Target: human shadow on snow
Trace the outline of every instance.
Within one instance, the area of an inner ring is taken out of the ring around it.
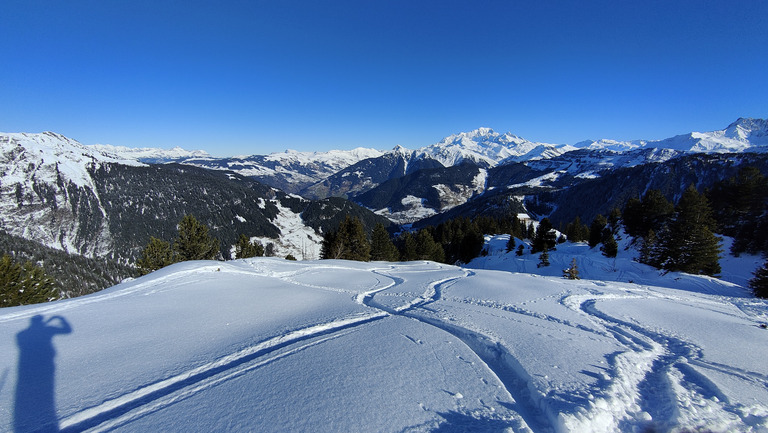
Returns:
[[[53,343],[53,336],[72,333],[72,328],[65,318],[61,316],[53,316],[44,321],[43,315],[35,315],[30,320],[29,326],[15,335],[19,352],[13,423],[15,433],[30,432],[59,432],[59,427],[55,403],[55,357],[56,353]]]

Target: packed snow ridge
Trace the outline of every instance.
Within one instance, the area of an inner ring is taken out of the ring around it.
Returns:
[[[709,431],[716,432],[765,432],[768,428],[768,345],[759,343],[768,338],[768,302],[750,297],[741,285],[723,280],[683,274],[662,275],[623,256],[608,260],[582,244],[564,244],[551,254],[553,266],[538,275],[518,273],[536,260],[506,252],[507,235],[489,238],[488,255],[460,268],[431,262],[371,263],[326,260],[295,262],[272,258],[180,263],[92,295],[40,305],[0,309],[0,355],[0,430],[21,433],[45,427],[54,431],[290,431],[421,432],[444,431],[569,432]],[[572,255],[578,257],[583,280],[566,280],[556,275]]]

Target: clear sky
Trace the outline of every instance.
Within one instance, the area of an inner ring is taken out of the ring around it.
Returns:
[[[203,149],[215,155],[262,154],[288,149],[307,150],[349,149],[359,146],[389,149],[399,144],[413,149],[434,143],[444,136],[485,126],[536,141],[569,144],[588,139],[659,139],[688,132],[721,129],[739,117],[768,117],[768,2],[764,0],[608,0],[604,1],[508,0],[425,1],[413,0],[250,0],[1,0],[0,11],[0,132],[58,132],[87,144],[99,143],[140,147]]]

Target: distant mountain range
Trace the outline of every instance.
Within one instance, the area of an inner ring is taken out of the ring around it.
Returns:
[[[648,187],[662,185],[671,198],[689,181],[703,187],[749,164],[765,169],[768,150],[768,121],[763,119],[739,119],[723,130],[690,133],[661,140],[614,141],[605,139],[565,145],[532,142],[509,133],[501,134],[487,128],[451,135],[431,145],[414,150],[398,147],[386,152],[362,148],[347,151],[307,152],[286,151],[274,154],[215,158],[202,151],[127,148],[105,145],[85,145],[56,133],[0,133],[0,229],[54,248],[91,257],[109,257],[123,261],[133,260],[151,235],[170,238],[183,213],[195,213],[221,240],[226,255],[240,232],[275,245],[277,253],[317,258],[322,233],[335,228],[340,217],[350,212],[363,218],[369,228],[376,222],[423,225],[453,216],[472,216],[482,213],[527,212],[537,217],[547,216],[563,221],[578,214],[586,220]]]

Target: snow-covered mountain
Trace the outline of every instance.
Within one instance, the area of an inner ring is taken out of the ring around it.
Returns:
[[[451,135],[432,145],[417,149],[415,153],[417,157],[429,157],[438,161],[446,167],[454,166],[466,161],[470,161],[481,166],[492,167],[503,161],[521,161],[553,157],[575,149],[573,146],[531,142],[508,132],[504,134],[500,134],[489,128],[479,128],[473,131]]]
[[[717,153],[768,152],[768,119],[740,118],[724,129],[708,132],[693,132],[660,140],[648,140],[618,141],[605,139],[593,141],[584,141],[576,144],[575,147],[591,149],[608,150],[620,152],[642,148],[670,149],[683,152],[698,153]]]
[[[52,132],[31,134],[23,133],[0,133],[0,214],[2,218],[2,227],[11,234],[38,241],[47,246],[70,252],[93,256],[105,255],[110,249],[110,231],[102,218],[107,214],[96,192],[97,188],[88,170],[106,164],[119,164],[129,166],[140,166],[145,165],[133,159],[110,153],[105,150],[83,145],[77,141]],[[92,221],[89,225],[84,224],[85,219]]]
[[[190,158],[212,158],[208,152],[201,150],[197,150],[189,151],[177,146],[171,149],[153,148],[134,148],[123,146],[117,146],[105,144],[87,145],[87,147],[100,151],[106,154],[117,155],[124,159],[131,159],[148,163],[162,163],[180,160]]]
[[[228,158],[182,158],[175,161],[185,164],[213,169],[230,170],[242,175],[253,178],[267,184],[291,193],[297,193],[362,160],[381,156],[383,152],[373,149],[359,147],[348,151],[340,150],[333,150],[325,152],[301,152],[290,150],[264,155],[239,156]]]
[[[226,257],[240,234],[246,234],[266,245],[273,244],[275,254],[318,259],[321,234],[325,230],[335,229],[346,213],[360,217],[369,229],[377,222],[389,223],[385,219],[342,199],[317,202],[290,195],[234,173],[175,164],[147,164],[137,161],[138,155],[150,155],[144,151],[132,153],[101,146],[85,146],[75,140],[53,133],[36,134],[0,134],[0,228],[11,234],[66,252],[92,257],[107,257],[120,260],[133,260],[152,235],[170,241],[175,235],[176,225],[183,215],[192,214],[212,229],[212,234],[222,242],[222,251]]]
[[[675,273],[665,274],[631,261],[623,248],[615,261],[581,244],[564,244],[551,254],[553,266],[537,269],[535,255],[506,253],[504,236],[489,241],[489,254],[464,268],[430,262],[368,263],[333,260],[295,262],[272,258],[180,263],[89,296],[44,304],[0,309],[0,397],[0,431],[227,432],[275,431],[298,432],[554,432],[558,433],[703,432],[762,432],[768,430],[768,347],[765,343],[768,303],[748,296],[744,288],[727,280]],[[561,268],[577,256],[582,281],[560,278]]]

